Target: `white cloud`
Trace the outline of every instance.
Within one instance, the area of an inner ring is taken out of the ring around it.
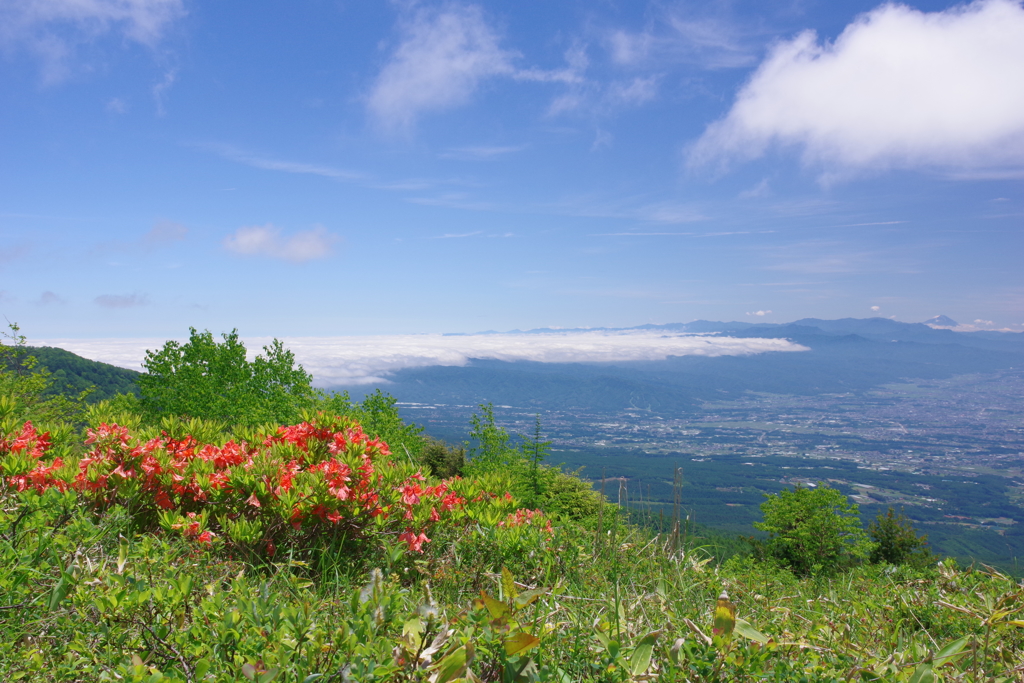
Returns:
[[[691,166],[761,157],[774,144],[802,148],[804,163],[825,169],[826,176],[891,168],[934,168],[969,177],[1014,174],[1024,168],[1024,88],[1017,87],[1024,69],[1024,9],[1015,0],[979,0],[938,13],[924,13],[903,5],[887,4],[855,19],[833,43],[822,44],[811,30],[775,46],[741,91],[726,118],[712,124],[690,150]]]
[[[400,23],[401,40],[381,70],[367,98],[367,107],[384,130],[408,132],[422,114],[456,107],[467,103],[478,86],[487,79],[501,77],[527,82],[573,84],[581,82],[588,63],[584,48],[575,47],[566,52],[566,66],[557,69],[519,68],[514,63],[521,56],[518,52],[502,48],[499,35],[488,25],[480,6],[448,4],[440,8],[418,8]]]
[[[464,366],[473,358],[502,360],[564,363],[581,362],[617,362],[662,360],[670,356],[698,355],[706,357],[748,355],[777,351],[784,352],[807,351],[804,347],[784,339],[738,338],[644,332],[609,332],[557,333],[542,334],[432,335],[406,335],[347,337],[300,337],[283,339],[286,347],[295,353],[296,359],[313,377],[318,386],[358,385],[386,381],[389,374],[402,369],[433,366]],[[141,369],[146,350],[163,347],[164,339],[51,339],[38,343],[66,349],[87,358],[137,370]],[[252,358],[272,340],[268,338],[246,338],[245,343]]]
[[[497,34],[487,25],[479,6],[448,6],[441,10],[418,9],[402,27],[402,41],[382,70],[369,96],[368,105],[384,127],[390,129],[408,129],[421,113],[449,108],[466,102],[480,81],[498,75],[511,75],[515,70],[511,64],[515,54],[501,49]]]
[[[116,295],[106,294],[98,296],[93,301],[101,307],[114,309],[129,308],[147,305],[148,301],[147,296],[134,293],[130,295]]]
[[[880,310],[880,307],[876,305],[874,305],[870,307],[870,310],[876,312]]]
[[[0,4],[0,43],[10,49],[27,49],[42,60],[44,80],[51,82],[59,80],[67,75],[68,65],[77,45],[113,33],[120,35],[128,40],[154,48],[163,37],[169,25],[186,15],[183,0],[3,0]]]
[[[746,315],[749,316],[754,316],[763,317],[773,312],[770,310],[759,310],[755,312],[747,312]]]
[[[301,263],[330,256],[333,251],[333,246],[340,238],[318,225],[308,230],[298,232],[283,238],[280,229],[269,223],[263,226],[247,226],[239,228],[236,232],[223,239],[223,246],[229,251],[246,256],[262,256],[281,259],[295,263]]]

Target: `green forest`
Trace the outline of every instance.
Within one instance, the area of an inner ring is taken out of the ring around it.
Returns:
[[[828,485],[791,488],[763,498],[757,537],[741,543],[688,525],[677,480],[672,504],[655,517],[619,506],[613,489],[598,493],[590,483],[549,464],[551,449],[538,416],[533,432],[518,438],[497,425],[491,405],[479,406],[465,444],[447,444],[402,421],[393,398],[378,391],[354,403],[347,394],[319,391],[291,353],[276,340],[251,362],[235,331],[219,336],[191,329],[190,340],[147,352],[144,374],[95,374],[46,349],[31,349],[13,325],[0,368],[0,680],[185,682],[498,681],[893,681],[1019,681],[1024,675],[1024,590],[1017,580],[985,565],[965,566],[934,554],[905,516],[890,508],[862,526],[857,506]]]

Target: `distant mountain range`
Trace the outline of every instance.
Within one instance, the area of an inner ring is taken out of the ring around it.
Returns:
[[[549,363],[476,360],[463,367],[437,366],[399,370],[378,387],[404,402],[473,405],[484,402],[528,408],[598,412],[638,409],[674,413],[691,411],[705,401],[735,398],[749,392],[808,395],[864,392],[876,386],[908,379],[940,379],[962,374],[1024,368],[1024,334],[1004,332],[963,332],[934,328],[925,323],[903,323],[884,318],[826,320],[807,318],[784,324],[700,321],[628,328],[546,329],[528,330],[527,334],[564,334],[574,332],[656,331],[710,334],[734,337],[786,338],[812,349],[808,352],[713,357],[681,356],[659,361],[639,361],[616,363]],[[357,396],[376,387],[344,387]]]

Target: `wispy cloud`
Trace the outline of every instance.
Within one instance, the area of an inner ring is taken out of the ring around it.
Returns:
[[[1024,69],[1024,8],[1015,0],[979,0],[940,12],[924,13],[904,5],[886,4],[858,18],[832,43],[821,43],[811,30],[776,45],[738,95],[727,117],[711,125],[690,151],[691,167],[762,157],[773,144],[800,148],[805,164],[822,169],[822,180],[830,181],[860,172],[896,168],[944,170],[970,177],[1014,177],[1024,169],[1024,89],[1007,85],[1018,81]]]
[[[189,231],[187,227],[180,223],[164,219],[155,222],[148,232],[136,239],[126,240],[111,240],[95,244],[91,250],[96,254],[106,254],[112,251],[117,252],[146,252],[167,247],[178,242],[185,240]]]
[[[120,295],[106,294],[98,296],[94,299],[94,303],[104,308],[113,309],[119,309],[143,306],[148,304],[148,298],[144,295],[134,293],[129,295]]]
[[[333,252],[333,247],[341,238],[329,232],[325,227],[318,225],[308,230],[300,231],[284,237],[280,229],[269,223],[263,226],[249,226],[241,227],[223,240],[223,247],[231,252],[245,256],[259,256],[284,260],[294,263],[302,263],[330,256]]]
[[[474,231],[469,233],[453,234],[449,233],[435,236],[432,237],[432,239],[442,239],[465,238],[470,237],[482,234],[482,231]]]
[[[477,146],[452,148],[438,155],[440,158],[462,160],[488,160],[520,152],[526,149],[526,145],[518,145],[514,146]]]
[[[214,145],[204,145],[226,159],[260,169],[299,174],[315,175],[340,180],[348,181],[365,179],[366,175],[360,172],[341,169],[331,166],[298,161],[275,159],[247,152],[228,145],[212,144]]]
[[[18,261],[22,259],[31,252],[31,246],[25,242],[8,246],[0,247],[0,263],[5,263]]]
[[[605,32],[602,40],[613,63],[623,67],[640,68],[665,68],[678,64],[687,64],[706,69],[715,69],[745,67],[755,62],[759,44],[737,20],[720,11],[705,7],[700,15],[678,6],[666,8],[652,16],[645,28],[638,30],[616,28]]]
[[[183,224],[168,220],[161,220],[156,222],[153,226],[143,237],[141,241],[143,245],[150,246],[158,246],[181,241],[185,239],[189,230]]]
[[[809,274],[898,273],[912,273],[918,271],[918,266],[910,255],[901,250],[859,248],[849,242],[841,240],[809,240],[780,246],[766,248],[762,251],[769,262],[764,269]]]
[[[673,201],[651,202],[645,198],[630,197],[614,202],[591,197],[580,197],[566,200],[548,209],[552,211],[568,215],[607,218],[618,218],[636,220],[652,223],[670,225],[691,223],[707,220],[706,216],[697,205]]]
[[[66,303],[64,299],[52,291],[48,290],[43,292],[35,303],[39,306],[57,305]]]
[[[348,386],[386,382],[389,375],[402,369],[435,366],[464,366],[474,359],[568,363],[644,361],[662,360],[670,356],[698,355],[707,357],[749,355],[772,352],[799,352],[809,349],[784,339],[737,338],[659,333],[637,332],[554,332],[542,334],[434,335],[406,335],[314,338],[308,337],[284,338],[285,343],[319,386]],[[164,340],[142,339],[105,339],[87,340],[53,339],[44,342],[92,359],[139,370],[146,350],[161,347]],[[244,339],[248,349],[258,349],[271,342],[267,337]]]
[[[68,75],[76,49],[80,45],[111,34],[120,36],[124,39],[154,48],[163,38],[169,26],[186,14],[183,0],[4,0],[0,5],[0,43],[9,50],[26,50],[35,55],[42,64],[44,81],[52,83],[63,79]]]
[[[168,92],[177,79],[177,73],[176,69],[171,69],[166,71],[161,79],[152,86],[152,93],[156,106],[158,115],[162,116],[166,114],[165,107]]]

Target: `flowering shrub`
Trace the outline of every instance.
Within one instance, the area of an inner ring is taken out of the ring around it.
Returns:
[[[320,537],[362,539],[370,532],[395,535],[411,551],[422,552],[430,529],[439,522],[466,519],[498,519],[514,507],[512,496],[498,496],[458,478],[430,486],[414,466],[391,458],[387,444],[368,437],[356,422],[346,417],[321,418],[281,428],[256,443],[230,441],[222,446],[198,443],[192,436],[176,439],[165,434],[144,442],[134,439],[126,427],[104,423],[87,431],[86,445],[90,449],[76,461],[46,458],[50,440],[27,421],[17,435],[0,438],[0,479],[25,495],[42,495],[49,489],[77,492],[83,502],[98,512],[122,504],[144,531],[160,527],[204,545],[223,541],[273,557],[279,544],[291,542],[303,547]]]
[[[549,535],[553,533],[550,519],[539,509],[533,510],[522,508],[516,510],[508,515],[506,519],[498,523],[499,527],[513,528],[528,525],[536,527],[542,530]]]

